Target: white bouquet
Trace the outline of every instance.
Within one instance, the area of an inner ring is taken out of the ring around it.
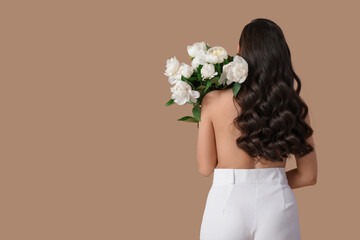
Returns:
[[[248,75],[248,64],[241,56],[237,55],[235,57],[229,56],[227,52],[224,48],[219,46],[211,47],[204,42],[197,42],[192,45],[187,46],[187,51],[192,61],[190,66],[185,63],[181,63],[174,57],[167,60],[166,65],[166,70],[164,74],[168,77],[168,81],[172,86],[170,90],[172,94],[170,99],[164,106],[169,106],[175,103],[179,105],[183,105],[186,103],[194,104],[192,110],[193,116],[188,116],[178,119],[178,121],[194,122],[199,123],[201,118],[200,114],[201,110],[201,103],[204,96],[209,92],[213,90],[224,89],[232,86],[234,96],[236,96],[240,89],[242,84],[246,79]]]

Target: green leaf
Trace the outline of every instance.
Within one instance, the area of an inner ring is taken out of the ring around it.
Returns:
[[[193,107],[192,112],[196,121],[200,121],[201,108],[199,104],[197,104]]]
[[[221,73],[221,69],[220,64],[215,64],[215,68],[219,75]]]
[[[217,75],[216,77],[212,78],[211,81],[213,83],[214,83],[218,82],[219,78]]]
[[[206,48],[207,50],[211,48],[210,46],[206,44]]]
[[[219,83],[219,77],[217,77],[219,76],[215,77],[212,79],[212,83],[215,83],[216,88],[218,88],[220,84]]]
[[[191,86],[193,90],[195,89],[194,85],[186,78],[183,76],[181,76],[181,80],[187,83]]]
[[[201,90],[205,88],[205,86],[203,85],[201,85],[197,87],[196,90]]]
[[[223,61],[224,65],[225,65],[229,63],[230,62],[226,59],[224,59],[224,63]]]
[[[179,119],[178,120],[178,121],[191,122],[199,122],[197,121],[196,121],[194,117],[188,116],[184,116],[186,117],[183,117]]]
[[[173,104],[174,104],[174,99],[170,99],[165,105],[165,106],[169,106]]]
[[[197,80],[201,82],[202,80],[203,82],[201,74],[197,72]]]
[[[208,80],[204,91],[205,92],[208,90],[212,83],[212,81]]]
[[[190,80],[182,75],[181,76],[181,80],[185,81],[189,81]]]
[[[235,82],[233,86],[233,90],[232,88],[233,92],[233,95],[236,97],[241,87],[241,84],[237,82]]]
[[[191,81],[195,81],[198,80],[198,77],[196,76],[192,76],[194,77],[191,77],[187,80]]]
[[[201,74],[201,70],[203,66],[204,65],[200,64],[199,65],[196,71],[197,76],[199,81],[203,81],[202,78]]]

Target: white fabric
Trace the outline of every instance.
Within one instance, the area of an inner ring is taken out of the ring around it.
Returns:
[[[301,240],[297,202],[293,191],[288,184],[286,176],[285,168],[279,167],[271,167],[273,168],[249,169],[234,169],[216,168],[214,169],[212,185],[208,194],[202,220],[200,232],[200,240]]]

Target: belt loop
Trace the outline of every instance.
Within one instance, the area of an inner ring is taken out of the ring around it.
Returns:
[[[235,169],[233,169],[232,172],[232,184],[235,184]]]
[[[282,176],[281,172],[279,168],[275,168],[277,169],[278,177],[278,184],[281,184],[282,180]]]

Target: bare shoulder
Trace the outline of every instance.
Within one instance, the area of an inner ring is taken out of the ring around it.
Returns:
[[[220,92],[219,90],[213,90],[207,93],[206,93],[202,100],[201,105],[201,113],[202,119],[205,118],[212,119],[213,117],[213,115],[216,110],[216,106],[218,103]]]
[[[218,101],[216,101],[220,93],[220,90],[213,90],[209,92],[203,97],[202,101],[202,105],[213,105]]]
[[[229,93],[228,89],[224,90],[213,90],[205,95],[202,101],[202,105],[213,106],[219,105],[219,104],[227,98],[229,97]]]
[[[203,97],[201,105],[201,111],[212,118],[215,118],[219,112],[219,111],[223,113],[223,114],[228,113],[230,108],[231,110],[232,102],[231,104],[232,99],[230,94],[232,94],[232,92],[227,89],[225,90],[213,90],[209,92]]]

